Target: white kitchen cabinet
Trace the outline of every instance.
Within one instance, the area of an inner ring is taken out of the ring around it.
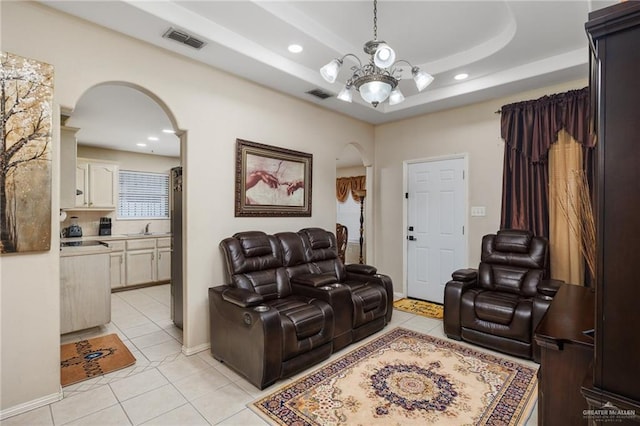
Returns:
[[[88,181],[89,177],[88,168],[89,166],[87,162],[82,162],[78,161],[76,164],[76,175],[75,179],[76,187],[76,198],[75,207],[89,207],[89,197],[88,199],[89,186]]]
[[[73,254],[61,253],[60,262],[60,288],[61,294],[60,319],[61,334],[67,333],[109,323],[111,319],[111,295],[109,283],[110,279],[109,252],[107,248],[89,251],[81,249],[72,250]]]
[[[126,252],[126,285],[133,285],[154,282],[154,275],[155,264],[154,260],[155,254],[155,250],[135,250]]]
[[[171,251],[170,244],[171,238],[166,237],[160,238],[148,237],[144,238],[130,239],[126,241],[126,257],[125,261],[126,275],[126,286],[166,281],[169,281],[171,273]]]
[[[157,248],[157,272],[156,281],[166,281],[171,279],[171,248]]]
[[[74,171],[76,167],[77,145],[75,134],[80,129],[64,126],[60,126],[60,208],[65,209],[76,207],[76,175]]]
[[[107,245],[111,248],[110,259],[111,288],[119,288],[126,285],[126,266],[125,245],[125,241],[110,241]]]
[[[76,185],[77,189],[76,202],[76,207],[84,208],[109,209],[115,209],[117,201],[118,167],[116,164],[100,162],[83,159],[78,159],[76,165]]]

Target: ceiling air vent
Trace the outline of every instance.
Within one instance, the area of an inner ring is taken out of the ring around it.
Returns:
[[[206,43],[203,41],[183,31],[177,30],[173,28],[170,28],[164,33],[163,38],[168,38],[197,49],[201,49]]]
[[[316,97],[323,100],[327,98],[332,97],[332,94],[327,92],[320,89],[313,89],[311,90],[306,92],[306,93]]]

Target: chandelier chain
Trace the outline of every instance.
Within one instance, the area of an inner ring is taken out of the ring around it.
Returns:
[[[377,0],[374,0],[374,40],[378,41],[377,40]]]

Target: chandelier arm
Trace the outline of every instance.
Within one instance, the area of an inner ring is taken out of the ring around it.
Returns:
[[[393,65],[391,65],[395,67],[398,63],[403,62],[410,66],[411,68],[415,68],[414,67],[409,61],[402,59],[398,59]]]
[[[354,55],[356,54],[349,53],[347,54],[345,54],[340,60],[340,62],[344,62],[343,61],[346,57],[350,56],[354,58],[355,58],[359,65],[359,67],[362,67],[362,63],[358,56]]]

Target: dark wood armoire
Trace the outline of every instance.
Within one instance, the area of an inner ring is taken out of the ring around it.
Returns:
[[[617,4],[591,13],[586,28],[592,51],[592,73],[590,82],[595,128],[598,136],[596,190],[597,262],[594,357],[592,375],[585,380],[582,392],[593,409],[607,409],[613,415],[617,412],[621,416],[616,420],[625,424],[640,422],[640,2],[630,1]]]

